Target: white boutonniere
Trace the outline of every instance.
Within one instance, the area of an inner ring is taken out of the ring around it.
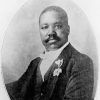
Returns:
[[[59,60],[61,59],[58,60],[54,62],[59,66],[57,67],[61,67],[61,66],[63,63],[63,59]]]
[[[59,76],[60,73],[62,73],[62,69],[60,68],[63,63],[63,58],[61,61],[60,59],[54,62],[58,65],[58,68],[54,70],[53,75],[54,76]]]

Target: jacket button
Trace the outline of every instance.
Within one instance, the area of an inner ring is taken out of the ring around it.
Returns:
[[[43,94],[44,93],[41,93],[41,97]]]

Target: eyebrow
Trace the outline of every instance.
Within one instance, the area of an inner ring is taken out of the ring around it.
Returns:
[[[39,26],[49,25],[46,23],[42,24]]]
[[[56,22],[53,24],[58,25],[56,24],[62,25],[62,22]]]
[[[53,24],[62,24],[62,22],[56,22]]]

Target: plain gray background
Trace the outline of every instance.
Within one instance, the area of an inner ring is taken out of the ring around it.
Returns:
[[[61,0],[41,0],[35,0],[35,2],[32,0],[29,1],[23,5],[13,18],[9,25],[9,26],[5,33],[5,37],[2,50],[2,66],[5,82],[6,83],[16,80],[24,73],[28,66],[31,60],[35,58],[40,53],[44,50],[43,49],[40,38],[39,34],[38,23],[38,18],[42,10],[49,5],[57,5],[65,9],[68,14],[69,20],[70,29],[69,41],[73,44],[75,48],[81,52],[86,54],[91,57],[94,62],[94,67],[95,75],[96,77],[97,63],[97,59],[95,38],[94,38],[92,30],[88,20],[86,16],[83,11],[72,2],[67,0],[62,0],[64,2],[61,2]]]

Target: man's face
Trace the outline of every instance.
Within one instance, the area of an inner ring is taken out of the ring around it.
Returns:
[[[45,47],[47,51],[55,50],[59,48],[65,44],[68,40],[69,28],[69,26],[68,26],[66,18],[65,18],[61,16],[64,16],[59,13],[54,11],[49,11],[45,12],[42,16],[41,14],[40,21],[40,25],[39,23],[40,30],[40,34],[42,42]]]

